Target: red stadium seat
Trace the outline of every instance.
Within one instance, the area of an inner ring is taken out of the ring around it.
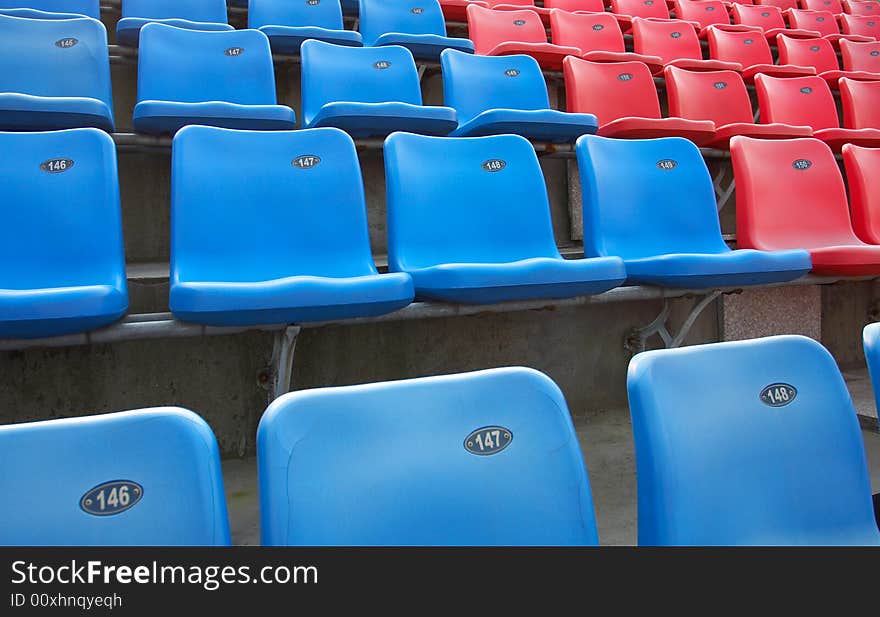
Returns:
[[[828,11],[835,15],[843,13],[843,7],[840,0],[799,0],[799,3],[802,9],[820,11]]]
[[[625,52],[624,39],[617,20],[609,13],[571,13],[553,9],[551,13],[551,39],[555,44],[579,49],[583,58],[595,62],[618,62],[633,61],[644,62],[652,72],[663,70],[663,61],[658,57]]]
[[[692,70],[741,70],[742,66],[736,63],[703,59],[701,45],[694,28],[685,22],[677,21],[658,21],[634,18],[633,23],[633,48],[636,53],[660,57],[664,65],[671,65]]]
[[[840,15],[842,31],[847,34],[859,35],[869,37],[876,39],[880,38],[880,15],[875,16],[860,16],[845,14]]]
[[[765,38],[759,34],[746,32],[732,32],[712,27],[708,33],[709,54],[712,58],[727,62],[735,62],[744,67],[741,71],[743,78],[747,83],[752,83],[756,74],[763,74],[779,77],[795,77],[815,75],[815,68],[785,65],[773,65],[773,58],[769,44]]]
[[[534,0],[484,0],[491,9],[503,11],[517,11],[526,9],[531,10],[538,14],[545,26],[549,24],[549,9],[538,7],[534,4]]]
[[[569,55],[580,56],[580,49],[572,47],[564,47],[549,43],[547,39],[546,30],[537,13],[529,10],[517,11],[498,11],[475,6],[468,6],[467,13],[469,35],[475,46],[475,53],[482,55],[501,55],[524,54],[533,56],[542,68],[552,70],[560,70],[564,58]]]
[[[824,38],[830,41],[837,48],[841,39],[846,39],[854,41],[870,41],[870,38],[857,35],[841,34],[835,15],[828,11],[821,11],[797,9],[789,9],[786,13],[791,28],[816,31]]]
[[[825,39],[793,39],[781,34],[777,38],[777,46],[780,63],[814,67],[819,77],[824,78],[832,90],[836,90],[838,86],[838,80],[842,77],[859,80],[875,80],[880,79],[880,74],[858,71],[842,71],[838,64],[837,55],[831,43]]]
[[[876,15],[880,16],[880,3],[873,1],[849,0],[842,0],[844,12],[854,15],[863,15],[872,16]]]
[[[548,9],[558,9],[571,12],[579,12],[600,13],[605,11],[605,5],[604,0],[544,0],[544,7]]]
[[[880,81],[859,81],[845,78],[840,81],[841,102],[843,109],[844,127],[852,129],[880,129]]]
[[[439,0],[445,19],[448,21],[462,22],[466,20],[466,9],[471,4],[475,4],[479,6],[488,7],[488,3],[482,0]]]
[[[847,144],[843,149],[843,157],[849,189],[852,222],[855,233],[864,242],[876,245],[880,244],[880,149],[864,148]]]
[[[675,0],[674,9],[676,18],[698,24],[700,38],[704,38],[707,27],[718,25],[728,29],[743,30],[737,26],[731,25],[730,18],[726,6],[719,0]]]
[[[600,125],[597,134],[605,137],[637,139],[677,136],[689,139],[700,145],[714,140],[714,123],[710,121],[700,121],[662,117],[656,89],[650,72],[644,64],[636,62],[616,63],[594,63],[569,56],[564,62],[564,74],[568,112],[584,112],[596,115]]]
[[[819,37],[820,33],[814,30],[791,29],[787,28],[781,10],[774,6],[752,6],[734,5],[731,12],[734,22],[738,24],[759,27],[768,39],[774,39],[778,33],[783,33],[794,38],[814,38]]]
[[[762,6],[774,6],[778,7],[782,11],[793,8],[798,8],[797,0],[755,0],[754,4]]]
[[[826,144],[814,139],[764,140],[736,137],[731,142],[731,153],[737,192],[737,242],[739,247],[763,250],[806,249],[810,252],[814,273],[822,275],[853,276],[880,275],[880,247],[864,244],[853,231],[843,179],[833,154]]]
[[[859,42],[841,41],[840,46],[841,55],[843,66],[845,70],[862,71],[873,73],[880,73],[880,41],[868,42]]]
[[[670,15],[665,0],[611,0],[611,11],[616,15],[632,17],[639,17],[649,19],[658,19],[662,20],[669,19]]]
[[[812,130],[806,126],[793,126],[782,124],[755,124],[751,102],[745,85],[740,75],[732,71],[706,72],[695,72],[668,66],[664,71],[669,112],[670,116],[680,117],[691,120],[711,120],[716,126],[715,139],[706,145],[719,148],[727,148],[732,137],[739,135],[769,139],[786,139],[812,136]]]
[[[823,141],[838,153],[846,142],[869,147],[880,147],[880,129],[856,129],[840,128],[834,98],[826,82],[818,76],[780,79],[758,74],[755,81],[762,123],[779,123],[810,126],[813,130],[814,137]]]

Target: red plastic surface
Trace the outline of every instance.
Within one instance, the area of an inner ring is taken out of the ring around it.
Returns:
[[[872,244],[880,244],[880,149],[865,148],[846,144],[843,149],[843,156],[849,190],[852,222],[855,233],[863,241]]]

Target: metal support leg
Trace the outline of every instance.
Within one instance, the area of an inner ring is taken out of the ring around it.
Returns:
[[[664,301],[663,307],[658,315],[652,322],[645,326],[631,330],[625,340],[624,347],[634,355],[645,350],[647,340],[655,334],[659,335],[663,341],[665,347],[670,349],[679,347],[687,336],[700,314],[717,298],[723,293],[719,290],[715,290],[703,296],[697,300],[677,333],[671,333],[667,326],[670,309],[670,303],[668,299]]]
[[[275,335],[271,364],[272,370],[272,386],[270,396],[270,402],[290,391],[292,380],[293,363],[296,345],[301,328],[297,326],[289,326]]]
[[[418,79],[420,83],[421,83],[428,68],[429,67],[425,64],[419,64],[417,68],[418,68]]]
[[[713,179],[713,184],[717,200],[717,208],[719,212],[726,206],[732,195],[735,189],[735,179],[733,175],[731,166],[723,163]],[[730,176],[729,181],[725,184],[726,179]]]

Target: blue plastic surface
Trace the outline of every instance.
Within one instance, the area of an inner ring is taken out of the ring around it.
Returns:
[[[413,57],[407,49],[397,46],[375,48],[338,46],[311,39],[301,45],[302,70],[302,111],[304,128],[337,127],[356,137],[385,136],[397,130],[436,135],[446,135],[457,127],[455,111],[448,107],[423,106],[418,73]]]
[[[353,140],[342,131],[330,128],[287,132],[236,131],[204,127],[185,127],[174,139],[172,161],[172,219],[170,308],[178,318],[210,325],[249,325],[317,321],[378,315],[404,307],[414,299],[412,281],[408,274],[378,274],[372,259],[360,169]],[[294,163],[301,157],[310,157],[305,168]]]
[[[0,505],[0,545],[227,545],[231,543],[217,442],[209,426],[196,414],[179,408],[157,408],[82,417],[0,426],[0,488],[6,496]],[[101,499],[88,499],[90,491],[100,485],[120,481],[132,483],[126,491],[106,492]]]
[[[229,31],[234,29],[228,22],[227,9],[225,0],[122,0],[122,17],[118,20],[116,35],[118,44],[138,47],[140,32],[145,25],[154,22],[185,29],[208,31]]]
[[[536,60],[530,56],[522,55],[498,56],[481,56],[446,49],[441,55],[445,104],[456,109],[459,125],[449,136],[470,137],[511,133],[542,141],[573,141],[582,134],[594,134],[598,127],[597,117],[591,114],[568,113],[551,109],[544,76]]]
[[[240,30],[229,32],[208,32],[182,29],[160,24],[149,24],[142,29],[138,68],[138,100],[133,116],[135,130],[144,133],[173,133],[189,123],[230,128],[262,130],[279,130],[295,128],[295,113],[288,107],[277,104],[274,72],[269,42],[264,34],[256,30]]]
[[[291,2],[287,0],[250,0],[248,11],[248,27],[258,29],[268,36],[273,52],[285,54],[298,54],[301,44],[307,39],[316,39],[340,45],[362,46],[361,33],[344,29],[342,11],[339,0],[320,0],[316,3],[304,2]]]
[[[585,254],[589,256],[619,256],[624,259],[629,283],[653,284],[671,287],[700,288],[763,284],[793,280],[808,273],[812,265],[808,251],[794,250],[768,252],[744,249],[731,251],[722,238],[712,181],[698,148],[688,140],[676,137],[647,140],[621,140],[592,136],[578,138],[576,149],[582,187]]]
[[[20,17],[42,19],[53,19],[83,16],[100,19],[100,0],[0,0],[0,14],[10,15]]]
[[[262,541],[263,545],[594,545],[598,542],[590,487],[578,442],[563,394],[548,377],[529,368],[502,368],[487,371],[374,384],[302,391],[286,395],[271,403],[257,429]],[[506,448],[488,456],[466,451],[465,440],[476,429],[493,426],[505,429],[511,437]]]
[[[620,285],[626,277],[622,261],[617,257],[565,260],[560,255],[554,240],[547,192],[542,172],[532,145],[522,137],[512,135],[472,138],[437,138],[395,132],[384,143],[387,194],[389,270],[412,274],[418,297],[461,303],[485,304],[513,300],[560,298],[599,293]]]
[[[875,399],[876,409],[880,409],[880,323],[875,322],[864,327],[863,334],[863,344],[865,357],[872,383]]]
[[[50,130],[83,127],[94,127],[112,131],[114,127],[107,37],[104,25],[94,19],[82,17],[50,20],[19,18],[0,14],[0,130]]]
[[[375,46],[398,45],[408,48],[416,59],[437,60],[444,49],[450,48],[470,53],[474,52],[474,45],[469,39],[448,37],[443,13],[438,0],[432,0],[360,0],[359,15],[359,30],[363,37],[364,46]]]
[[[0,133],[0,151],[14,154],[0,158],[0,282],[0,338],[31,338],[82,332],[112,323],[124,315],[128,305],[115,146],[109,135],[97,129],[88,128],[44,133]],[[65,171],[48,172],[42,169],[49,161],[67,160],[53,168]]]
[[[628,388],[637,460],[640,545],[880,545],[880,535],[873,514],[870,486],[860,426],[846,386],[832,356],[817,342],[800,336],[782,336],[648,352],[636,355],[629,365]],[[771,406],[762,402],[762,393],[771,386],[787,385],[797,390],[783,405]]]

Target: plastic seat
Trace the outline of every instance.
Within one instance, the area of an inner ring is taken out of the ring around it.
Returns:
[[[668,20],[670,16],[665,0],[611,0],[610,4],[611,12],[618,16],[628,16],[630,19],[636,17],[651,19]]]
[[[731,24],[729,15],[724,3],[719,0],[674,0],[674,9],[676,18],[695,23],[701,38],[705,38],[708,27],[715,25],[734,31],[743,29]]]
[[[810,251],[814,274],[835,276],[880,276],[880,247],[866,244],[855,235],[851,222],[843,180],[832,152],[826,144],[814,139],[804,139],[773,141],[736,137],[731,142],[731,152],[737,189],[737,239],[739,246],[764,250],[802,248]]]
[[[858,129],[840,128],[834,99],[826,81],[819,76],[782,79],[759,75],[755,79],[755,83],[762,124],[777,123],[811,126],[814,137],[823,141],[838,153],[845,142],[874,148],[880,146],[880,129]]]
[[[658,96],[651,74],[644,64],[636,62],[609,64],[596,63],[569,57],[565,62],[564,71],[567,110],[577,113],[592,113],[597,116],[599,124],[598,134],[603,136],[630,139],[639,139],[670,136],[677,136],[692,140],[700,145],[712,142],[715,138],[715,124],[710,121],[697,121],[674,117],[662,118]]]
[[[711,57],[723,61],[740,63],[742,67],[741,74],[746,83],[752,83],[757,74],[764,74],[776,77],[795,77],[815,75],[815,69],[811,67],[773,64],[773,58],[769,44],[765,38],[749,32],[734,32],[721,30],[713,27],[709,29],[707,37]]]
[[[873,387],[874,396],[876,408],[880,408],[880,323],[875,322],[864,327],[863,332],[863,346],[867,366]],[[874,497],[876,515],[877,497],[876,493]]]
[[[859,42],[871,41],[870,37],[854,35],[841,34],[835,14],[824,10],[806,10],[792,9],[787,12],[789,22],[793,28],[816,31],[825,39],[829,41],[835,48],[839,47],[840,41],[844,39]]]
[[[565,57],[571,55],[579,56],[582,52],[577,48],[548,43],[545,26],[534,11],[497,11],[476,6],[469,6],[467,10],[469,34],[475,46],[475,54],[492,56],[522,54],[530,55],[536,59],[542,68],[550,70],[560,70]]]
[[[799,0],[799,3],[803,10],[826,11],[836,15],[844,12],[843,7],[840,0]]]
[[[780,63],[814,67],[819,77],[825,80],[831,89],[838,90],[838,80],[843,77],[859,80],[880,80],[880,74],[856,71],[842,71],[838,64],[837,55],[830,42],[824,39],[793,39],[781,34],[777,38],[777,46]]]
[[[703,59],[701,46],[696,32],[692,26],[684,22],[668,21],[658,21],[634,18],[633,23],[633,48],[636,53],[660,57],[664,65],[672,65],[691,70],[741,70],[742,66],[736,63]],[[657,76],[662,73],[662,69],[654,72]]]
[[[840,17],[841,30],[846,34],[858,35],[876,39],[880,38],[880,16],[861,16],[846,14],[842,14]]]
[[[880,15],[880,3],[874,1],[860,0],[841,0],[845,12],[854,15],[873,16]]]
[[[505,545],[596,545],[598,541],[589,481],[565,399],[557,386],[545,375],[528,368],[501,368],[484,371],[371,384],[300,391],[279,398],[263,413],[257,435],[262,545]]]
[[[798,8],[798,4],[797,0],[755,0],[753,4],[761,6],[774,6],[783,11],[794,8]]]
[[[586,13],[576,14],[554,9],[550,17],[551,39],[557,44],[578,49],[582,58],[594,62],[620,62],[633,61],[644,62],[652,72],[662,69],[663,63],[659,57],[626,52],[623,35],[615,17],[606,13]]]
[[[819,31],[793,28],[787,28],[781,10],[774,6],[750,6],[734,4],[731,11],[734,22],[741,25],[756,26],[762,30],[766,38],[775,39],[778,34],[782,33],[791,38],[818,38],[820,35]]]
[[[122,16],[117,23],[116,38],[119,45],[138,46],[141,28],[150,23],[159,23],[184,29],[204,31],[229,31],[234,29],[228,24],[227,9],[225,0],[122,0]]]
[[[840,82],[840,92],[843,111],[844,127],[851,129],[880,129],[880,81],[861,81],[844,78]]]
[[[273,52],[281,54],[298,54],[301,44],[307,39],[315,39],[340,45],[362,46],[361,33],[344,29],[342,11],[338,0],[328,0],[316,2],[291,2],[284,0],[251,0],[248,12],[248,27],[260,30],[268,37]]]
[[[880,41],[863,43],[859,42],[841,41],[840,48],[842,63],[845,70],[852,71],[863,71],[871,73],[880,73]]]
[[[880,245],[880,184],[878,180],[880,172],[880,149],[859,147],[847,144],[843,149],[843,158],[849,190],[852,222],[855,233],[862,241],[874,245]],[[876,373],[872,376],[877,384],[880,373]],[[874,115],[878,114],[875,108]]]
[[[100,0],[0,0],[0,14],[25,18],[42,19],[63,19],[84,16],[100,20]]]
[[[355,48],[337,46],[313,40],[302,44],[302,108],[304,128],[329,127],[341,128],[355,137],[385,136],[397,130],[436,135],[446,135],[458,127],[455,110],[449,107],[423,106],[417,69],[412,54],[405,48],[397,46]]]
[[[89,331],[115,322],[125,314],[128,304],[117,174],[115,145],[109,135],[92,127],[65,131],[32,133],[0,133],[0,150],[8,154],[0,163],[0,210],[4,223],[0,227],[0,338],[38,338]]]
[[[730,139],[737,135],[768,139],[785,139],[812,136],[812,128],[805,126],[793,126],[781,124],[757,124],[753,122],[754,115],[746,87],[740,75],[732,71],[710,72],[694,72],[668,66],[664,73],[670,115],[692,120],[711,120],[715,125],[715,139],[707,145],[718,148],[728,148]]]
[[[532,57],[523,55],[496,57],[473,55],[447,49],[441,56],[441,63],[445,103],[456,110],[459,126],[449,136],[460,137],[471,137],[509,133],[540,141],[573,141],[582,134],[595,133],[598,126],[596,117],[591,114],[574,114],[551,109],[545,81],[537,61]]]
[[[494,10],[503,11],[514,11],[526,9],[530,10],[538,14],[545,26],[549,25],[549,15],[550,9],[543,7],[536,6],[533,0],[485,0],[489,8]]]
[[[372,259],[367,225],[364,191],[355,147],[350,137],[338,129],[319,129],[290,132],[235,131],[210,127],[187,127],[174,138],[172,169],[172,221],[170,309],[181,320],[216,326],[242,326],[322,321],[380,315],[406,306],[414,299],[412,282],[408,274],[378,274]],[[199,163],[214,158],[210,167]]]
[[[638,528],[639,545],[880,545],[880,533],[874,520],[870,484],[861,431],[847,388],[831,354],[814,340],[799,336],[779,336],[640,353],[630,362],[627,381],[635,444],[638,484]]]
[[[133,120],[135,130],[142,133],[173,133],[190,123],[233,128],[263,130],[295,129],[295,115],[291,108],[276,104],[275,78],[269,42],[264,34],[256,30],[242,30],[231,32],[208,32],[182,29],[161,24],[148,24],[142,28],[138,67],[138,101],[134,109]]]
[[[524,138],[514,135],[468,138],[432,138],[397,132],[386,139],[385,150],[389,271],[411,273],[418,298],[470,304],[487,304],[520,300],[562,298],[601,293],[619,285],[626,277],[621,259],[614,257],[595,259],[565,260],[560,255],[554,239],[546,186],[534,149]]]
[[[573,13],[577,12],[584,13],[601,13],[605,11],[605,4],[604,0],[544,0],[543,4],[545,8],[550,10],[557,9]]]
[[[469,39],[448,37],[442,10],[437,0],[420,0],[417,6],[413,6],[412,0],[360,0],[360,17],[359,28],[366,46],[400,45],[410,50],[416,59],[438,60],[441,52],[448,48],[470,53],[474,51],[474,45]]]
[[[576,149],[582,187],[585,256],[619,255],[625,262],[628,284],[646,284],[692,289],[764,284],[792,280],[810,271],[810,257],[805,251],[785,251],[769,252],[729,249],[722,238],[712,182],[702,156],[694,144],[679,138],[629,141],[586,136],[578,140]]]
[[[50,130],[81,127],[94,127],[109,131],[114,129],[109,58],[106,31],[100,22],[84,17],[61,20],[36,20],[0,15],[0,130]]]
[[[230,533],[217,442],[211,429],[200,416],[183,409],[166,407],[0,426],[0,443],[4,472],[0,477],[0,490],[15,497],[0,508],[0,545],[83,546],[161,546],[230,545]]]
[[[489,6],[487,2],[479,0],[438,0],[444,16],[447,21],[456,22],[465,22],[467,18],[466,8],[471,4],[475,4],[487,8]]]

